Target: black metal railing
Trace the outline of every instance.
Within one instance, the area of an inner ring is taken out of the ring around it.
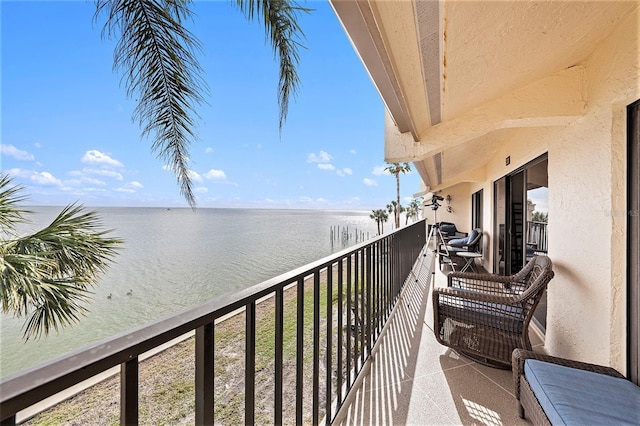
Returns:
[[[295,409],[295,423],[330,424],[348,394],[392,311],[404,284],[425,243],[425,223],[420,222],[340,252],[231,295],[219,297],[201,305],[127,332],[0,380],[0,409],[2,424],[16,424],[16,414],[42,400],[116,366],[120,366],[120,423],[138,424],[139,384],[138,369],[140,355],[195,330],[195,424],[213,424],[216,420],[214,402],[216,396],[214,371],[216,347],[215,332],[224,322],[221,318],[239,312],[245,315],[244,406],[244,424],[254,424],[256,419],[256,306],[273,298],[274,345],[273,364],[273,423],[283,424],[283,413]],[[285,301],[295,301],[295,372],[285,377],[295,377],[295,383],[284,383],[285,360],[283,351]],[[312,322],[305,311],[305,297],[313,297]],[[283,389],[295,395],[295,404],[284,404]],[[312,365],[304,361],[310,342],[312,349]],[[304,336],[307,326],[313,327],[311,342]],[[306,397],[311,399],[311,404],[305,404]],[[243,422],[239,417],[234,423]]]
[[[539,222],[529,221],[527,224],[527,237],[526,241],[528,246],[537,254],[546,254],[548,251],[548,242],[547,223],[543,222]]]

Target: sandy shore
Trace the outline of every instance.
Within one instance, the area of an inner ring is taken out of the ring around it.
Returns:
[[[162,346],[140,357],[139,383],[140,424],[178,424],[194,422],[195,340],[192,332]],[[109,370],[43,401],[18,414],[18,421],[28,425],[52,424],[85,425],[119,424],[119,366]],[[215,384],[216,402],[216,423],[235,424],[244,422],[244,389],[245,317],[243,309],[220,319],[216,324]],[[274,294],[261,299],[256,306],[257,341],[256,356],[256,421],[271,423],[273,418],[272,396],[273,392],[273,355],[269,353],[261,354],[260,350],[270,352],[269,338],[273,335],[275,304]],[[283,421],[288,424],[295,424],[295,386],[285,386],[284,397],[286,410]],[[294,284],[285,290],[285,322],[293,320],[294,331],[297,289]],[[285,354],[284,383],[295,383],[295,359],[287,359]],[[310,343],[305,350],[305,383],[309,382],[312,376],[311,348]],[[313,280],[311,275],[305,281],[305,301],[313,294]],[[311,419],[311,394],[305,401],[305,418]],[[321,288],[325,288],[327,274],[325,269],[320,276]],[[295,331],[292,341],[285,341],[285,346],[295,344]],[[305,325],[309,321],[305,313]],[[305,334],[305,341],[310,342],[309,338]],[[260,341],[266,338],[266,344]]]

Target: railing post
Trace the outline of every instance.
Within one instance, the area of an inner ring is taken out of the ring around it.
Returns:
[[[214,321],[196,329],[195,339],[195,423],[198,425],[214,425],[214,355],[215,351],[214,330]]]
[[[314,275],[313,325],[313,373],[312,384],[313,388],[312,397],[312,421],[313,425],[318,425],[319,421],[319,357],[320,339],[319,335],[320,331],[320,272],[315,270]]]
[[[370,244],[366,249],[366,271],[365,275],[366,283],[366,319],[367,317],[366,326],[366,340],[367,356],[371,356],[371,350],[372,346],[371,343],[372,337],[371,333],[372,317],[372,247]]]
[[[296,346],[296,424],[302,424],[303,417],[304,365],[304,291],[304,278],[302,277],[298,279],[297,286],[297,299]]]
[[[365,360],[365,348],[367,347],[365,339],[366,333],[367,335],[368,320],[366,308],[366,294],[367,290],[366,285],[366,259],[365,255],[367,251],[367,248],[360,251],[360,276],[361,280],[360,285],[360,294],[358,297],[360,304],[360,310],[359,314],[360,322],[360,334],[359,332],[360,340],[360,362],[358,372],[363,367]]]
[[[347,297],[347,337],[346,335],[347,343],[346,355],[347,361],[347,375],[346,382],[349,388],[351,387],[351,376],[352,354],[352,284],[352,254],[347,259],[347,285],[346,289]]]
[[[138,357],[134,357],[134,358],[122,364],[121,363],[120,382],[121,399],[120,404],[120,423],[123,425],[138,425]]]
[[[342,373],[343,369],[343,341],[344,343],[343,329],[343,259],[340,259],[338,265],[338,296],[337,329],[338,333],[337,346],[337,372],[338,370],[336,389],[337,393],[338,409],[341,405],[342,399],[342,391],[343,377]]]
[[[274,379],[275,383],[274,414],[274,425],[282,425],[283,399],[283,334],[284,312],[283,287],[279,287],[276,291],[275,322],[275,375]]]
[[[333,307],[332,303],[333,283],[333,266],[331,263],[327,268],[327,282],[326,286],[327,290],[326,303],[327,301],[326,312],[326,322],[327,326],[326,333],[326,350],[325,355],[326,359],[325,392],[325,413],[326,425],[330,424],[331,418],[332,390],[332,368],[333,326]]]
[[[246,335],[245,333],[246,343],[245,370],[245,425],[251,425],[255,424],[255,348],[256,326],[256,303],[253,301],[246,306]]]

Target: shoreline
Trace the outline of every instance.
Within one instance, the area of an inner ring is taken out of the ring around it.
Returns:
[[[120,371],[120,366],[115,366],[97,375],[47,398],[21,411],[16,414],[16,424],[30,423],[31,420],[37,419],[37,416],[55,408],[61,404],[69,401],[83,393],[90,392],[92,388],[106,383],[111,380],[119,381],[116,377]],[[195,329],[145,353],[140,355],[139,362],[141,369],[145,362],[178,347],[194,337]],[[266,312],[276,310],[274,305],[267,306],[263,303],[275,298],[275,293],[271,293],[256,301],[256,318],[262,317]],[[215,322],[216,326],[221,325],[237,318],[245,312],[244,307],[218,318]],[[285,304],[296,298],[297,293],[296,288],[297,283],[292,283],[284,288],[284,300]],[[304,279],[304,288],[306,292],[313,288],[313,274]],[[320,285],[326,285],[327,269],[320,271]],[[138,388],[142,387],[141,381]],[[334,272],[338,269],[334,266]]]

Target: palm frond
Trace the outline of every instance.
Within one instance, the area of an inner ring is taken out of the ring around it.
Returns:
[[[101,221],[95,212],[85,211],[83,207],[73,204],[64,208],[58,216],[46,227],[29,235],[0,241],[0,296],[2,311],[20,317],[25,315],[29,317],[24,327],[24,338],[39,337],[59,328],[76,323],[87,310],[82,304],[90,299],[91,287],[96,285],[100,274],[114,261],[117,250],[122,240],[105,235],[112,231],[102,230]]]
[[[4,173],[0,175],[0,233],[13,235],[16,231],[16,225],[26,222],[25,215],[31,212],[22,208],[17,205],[28,198],[18,194],[24,189],[22,186],[13,184],[13,179]]]
[[[273,49],[274,57],[279,58],[280,62],[278,100],[280,108],[279,127],[281,131],[288,114],[289,96],[296,97],[300,83],[296,68],[299,62],[299,56],[298,49],[303,46],[300,41],[305,35],[297,22],[298,12],[308,13],[312,10],[299,6],[297,2],[288,0],[236,0],[236,4],[249,20],[253,20],[254,16],[258,15],[265,27],[265,34]]]
[[[196,138],[194,117],[198,117],[195,107],[204,102],[202,93],[207,91],[206,85],[201,76],[201,69],[194,52],[200,49],[198,41],[183,25],[183,21],[191,16],[188,0],[96,0],[96,19],[103,14],[107,15],[103,30],[103,36],[118,38],[114,54],[114,69],[122,70],[128,96],[139,96],[138,104],[134,112],[134,118],[141,124],[143,137],[153,134],[152,150],[162,159],[168,162],[178,181],[181,193],[193,208],[196,203],[188,167],[189,159],[188,149],[192,138]]]

